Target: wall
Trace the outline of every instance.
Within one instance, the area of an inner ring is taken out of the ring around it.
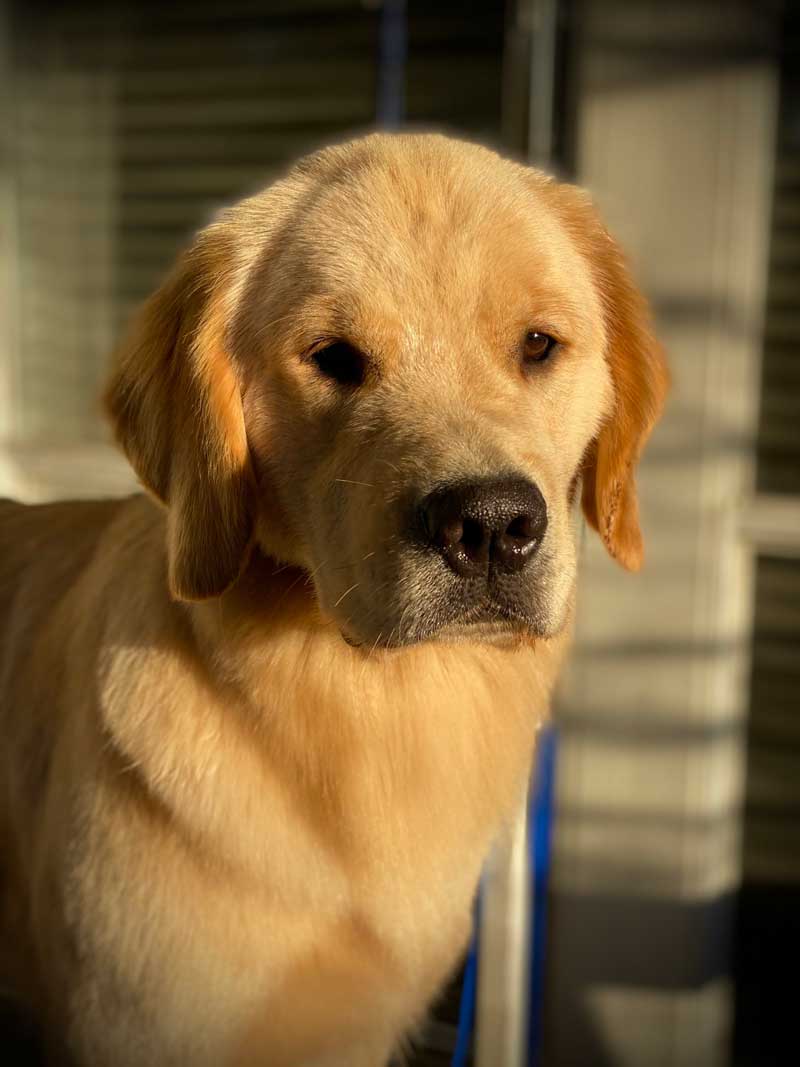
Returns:
[[[639,577],[616,571],[593,536],[585,539],[576,650],[558,702],[561,739],[546,1042],[548,1067],[574,1064],[703,1067],[727,1063],[730,1026],[730,942],[732,894],[739,881],[740,815],[751,604],[750,555],[739,534],[740,515],[752,489],[775,105],[770,22],[755,5],[709,3],[621,4],[593,0],[581,5],[577,44],[577,179],[591,188],[654,304],[658,332],[669,352],[675,383],[668,410],[639,474],[648,563]]]

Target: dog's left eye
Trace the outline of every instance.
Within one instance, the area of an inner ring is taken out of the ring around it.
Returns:
[[[321,374],[342,386],[357,387],[363,384],[366,376],[367,368],[367,358],[357,349],[345,341],[337,341],[328,344],[318,349],[311,354],[311,359]]]
[[[558,343],[552,336],[535,330],[529,330],[525,336],[523,344],[523,356],[526,363],[538,363],[547,360],[552,354]]]

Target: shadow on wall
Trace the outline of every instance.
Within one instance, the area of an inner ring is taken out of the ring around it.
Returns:
[[[731,893],[705,901],[646,900],[636,896],[570,894],[561,892],[552,903],[558,931],[558,961],[548,972],[548,997],[560,1005],[558,1049],[548,1048],[546,1029],[543,1063],[565,1065],[590,1064],[594,1067],[618,1067],[622,1063],[634,1063],[633,1050],[639,1050],[641,1063],[672,1062],[665,1047],[664,1012],[674,1007],[674,999],[663,994],[708,992],[726,981],[730,968],[730,932],[736,897]],[[724,1053],[730,1020],[725,1009],[715,1012],[720,1054]],[[704,1025],[709,1026],[708,1003]],[[631,1013],[631,993],[636,1009]]]

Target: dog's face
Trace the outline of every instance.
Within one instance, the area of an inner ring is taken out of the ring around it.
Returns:
[[[237,577],[254,539],[266,553],[308,570],[321,607],[354,645],[400,645],[441,636],[552,635],[564,625],[574,584],[575,554],[571,504],[582,475],[584,512],[622,563],[636,568],[641,556],[632,468],[661,407],[667,377],[640,298],[615,247],[582,194],[480,148],[437,137],[373,137],[311,156],[273,188],[227,212],[204,232],[137,323],[108,396],[120,437],[145,484],[169,505],[171,583],[177,596],[217,595]]]

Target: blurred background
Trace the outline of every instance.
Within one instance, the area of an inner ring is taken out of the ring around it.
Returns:
[[[585,536],[576,650],[557,700],[558,756],[543,1002],[535,1043],[543,1067],[759,1067],[796,1062],[794,974],[800,951],[800,300],[800,5],[740,0],[545,0],[402,2],[394,0],[196,0],[192,4],[123,0],[88,3],[0,0],[0,493],[31,500],[128,492],[133,477],[110,445],[97,398],[116,337],[132,309],[154,287],[187,237],[221,206],[263,185],[309,148],[380,125],[424,124],[503,148],[587,185],[634,262],[672,361],[675,383],[668,412],[649,449],[640,477],[648,562],[638,578],[614,569],[593,537]],[[449,1063],[458,982],[420,1045],[415,1063]],[[512,1067],[505,1053],[484,1043],[479,1067]]]

